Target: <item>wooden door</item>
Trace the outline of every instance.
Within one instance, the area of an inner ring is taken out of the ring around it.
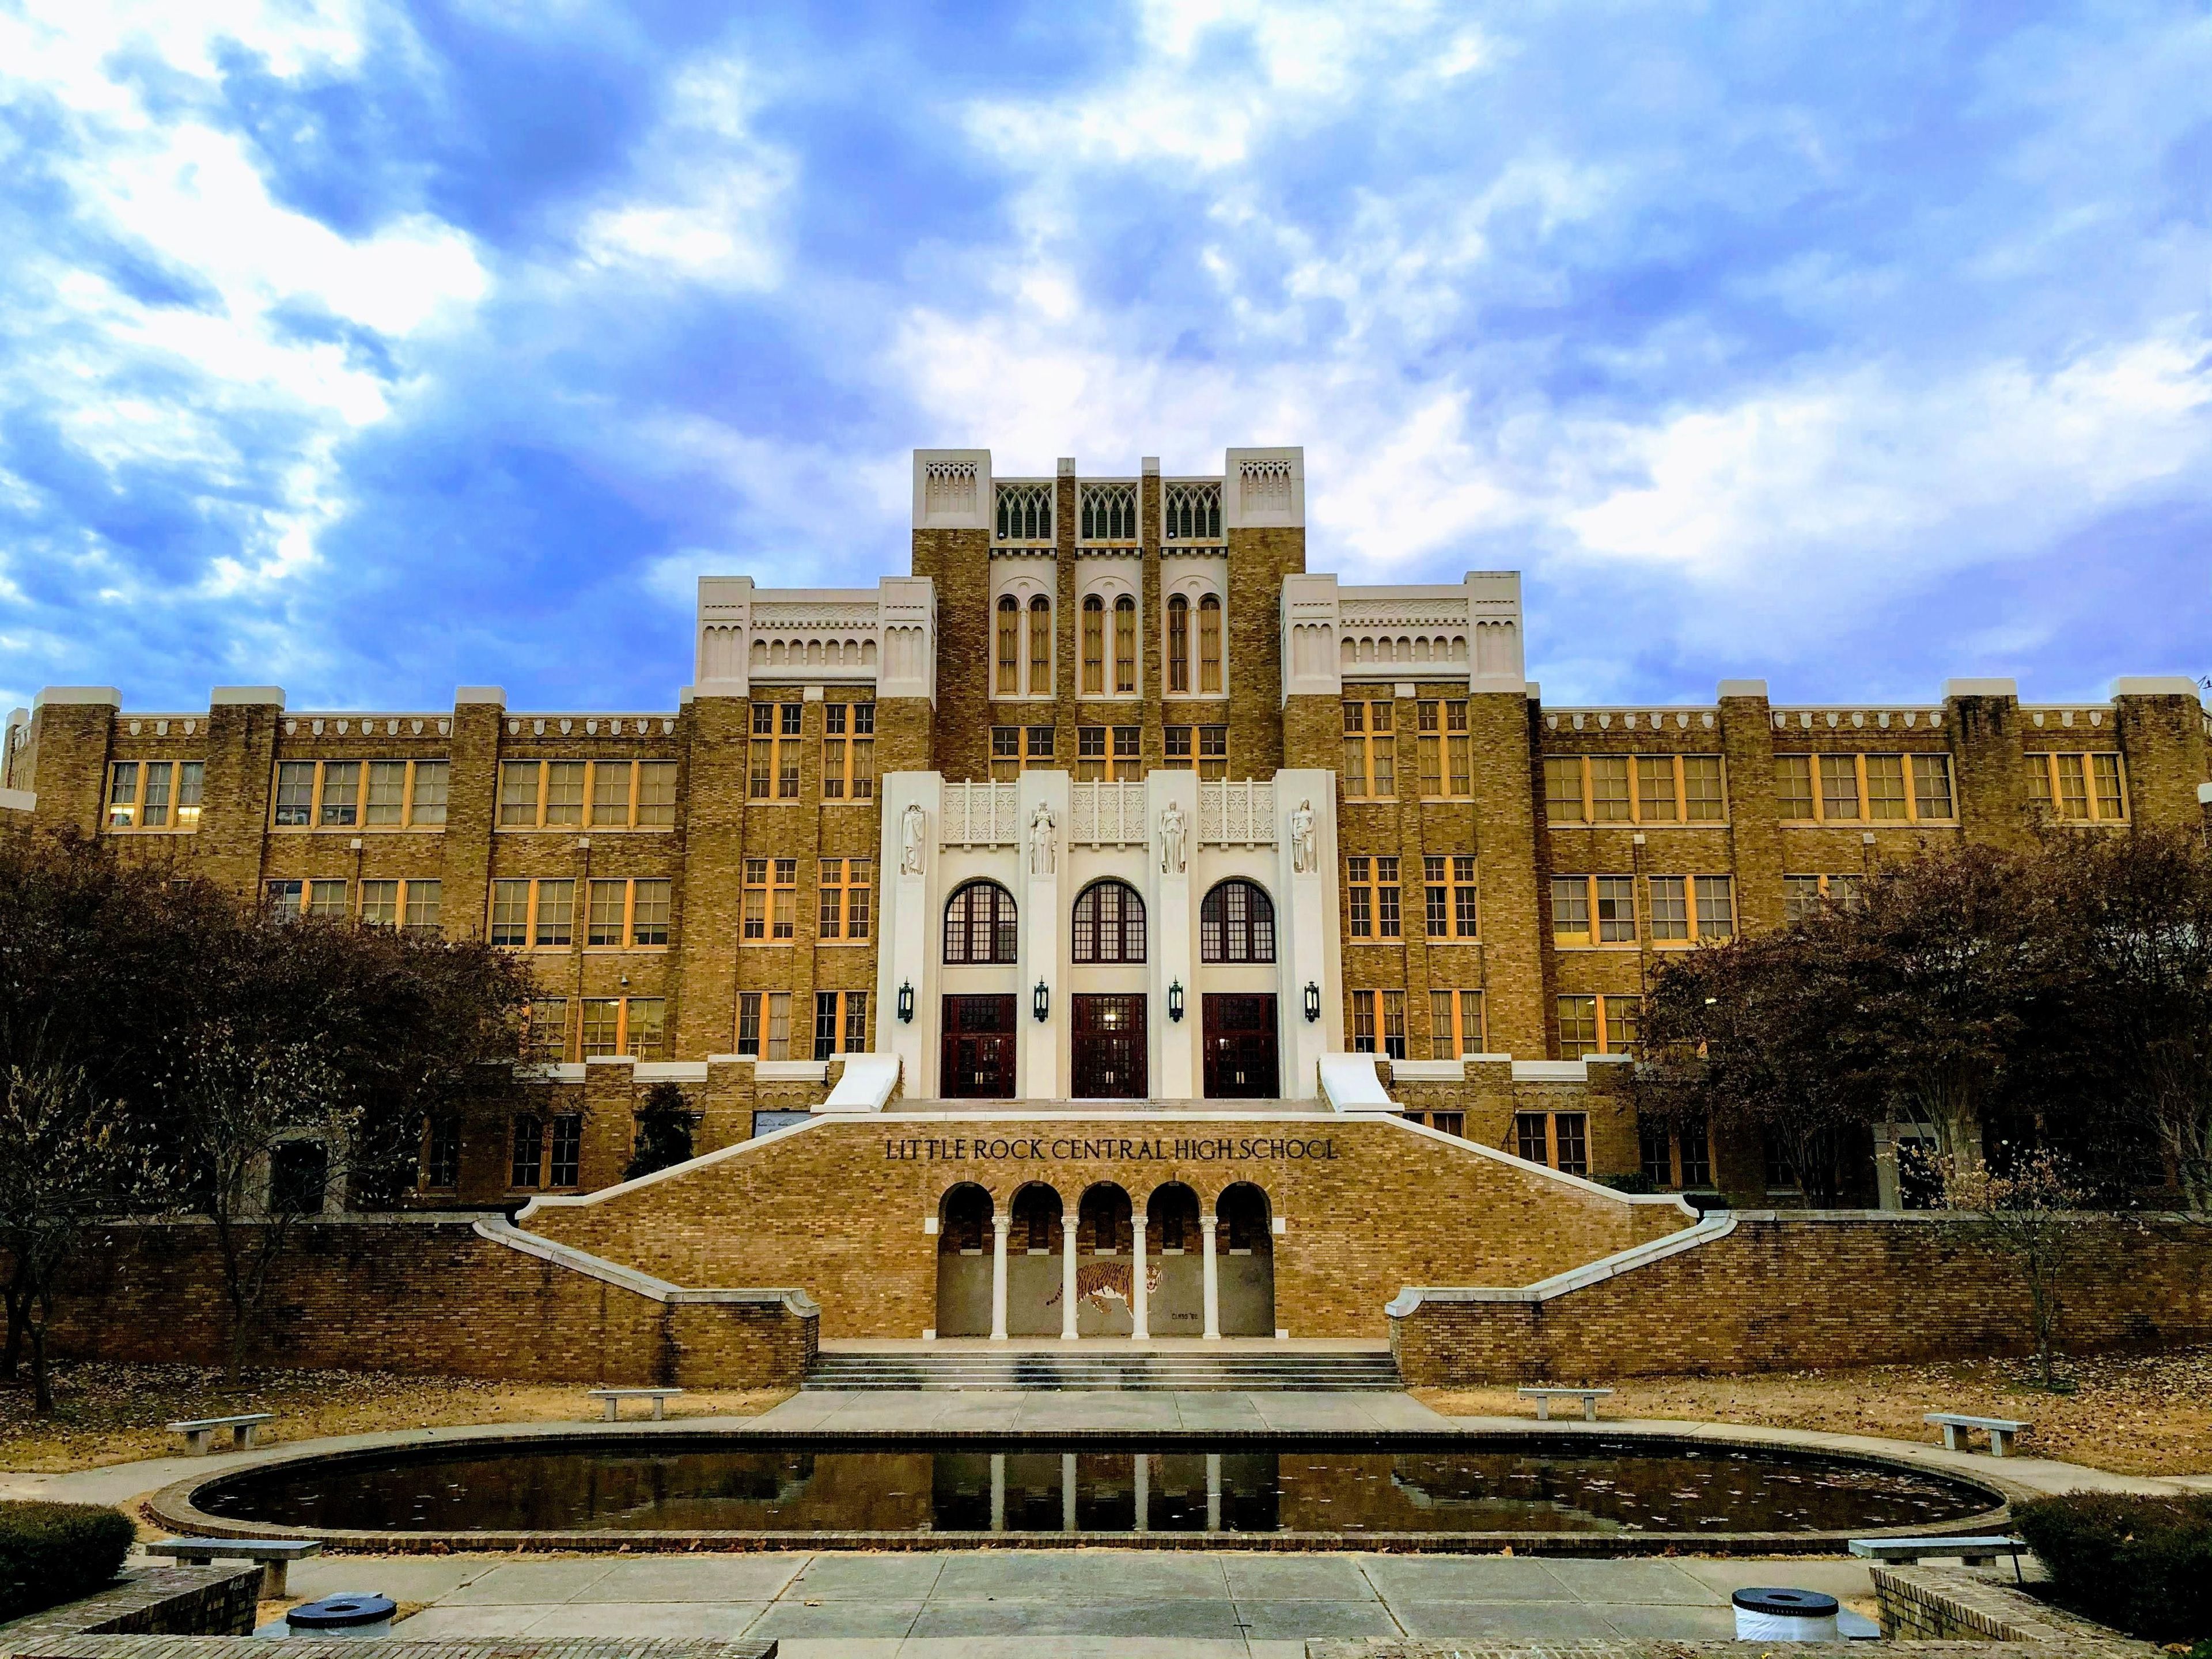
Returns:
[[[1016,999],[1012,995],[969,995],[944,997],[940,1092],[946,1098],[1013,1098],[1016,1091]]]
[[[1079,994],[1072,997],[1072,1096],[1079,1098],[1143,1099],[1148,1091],[1147,1001],[1143,995]]]
[[[1206,994],[1203,998],[1204,1088],[1208,1099],[1274,1098],[1279,1095],[1276,998],[1273,994]]]

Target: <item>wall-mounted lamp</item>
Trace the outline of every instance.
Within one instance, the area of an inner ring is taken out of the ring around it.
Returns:
[[[1304,992],[1304,1009],[1305,1018],[1309,1023],[1316,1022],[1320,1018],[1322,1007],[1320,987],[1315,982],[1310,981]]]
[[[1184,993],[1179,979],[1171,982],[1167,994],[1167,1009],[1171,1022],[1180,1023],[1184,1014]]]
[[[1036,1022],[1043,1023],[1049,1019],[1050,992],[1046,983],[1041,978],[1033,990],[1032,1012]]]
[[[915,1006],[914,992],[910,981],[902,983],[896,994],[896,1015],[901,1024],[910,1024],[913,1018]]]

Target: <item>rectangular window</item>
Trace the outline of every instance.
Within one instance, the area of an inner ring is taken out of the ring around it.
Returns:
[[[789,993],[769,993],[767,997],[768,1014],[764,1058],[770,1060],[789,1059],[790,1037],[791,996]]]
[[[264,905],[273,914],[281,918],[298,915],[301,912],[304,903],[304,884],[301,881],[280,879],[264,882]]]
[[[510,1187],[516,1189],[533,1189],[541,1186],[544,1139],[542,1121],[533,1114],[519,1114],[513,1121]]]
[[[1226,725],[1208,725],[1197,727],[1199,775],[1201,781],[1223,781],[1228,775],[1228,728]]]
[[[559,1114],[551,1119],[547,1184],[554,1188],[574,1188],[580,1185],[580,1148],[582,1117],[575,1114]]]
[[[1223,691],[1223,673],[1222,607],[1218,599],[1209,595],[1200,601],[1200,690],[1202,695],[1218,696]]]
[[[565,998],[535,999],[530,1003],[526,1030],[526,1051],[529,1060],[538,1064],[553,1064],[565,1061],[568,1052],[568,1003]]]
[[[1354,1053],[1373,1054],[1376,1052],[1376,994],[1370,990],[1355,990],[1352,993],[1352,1048]]]
[[[761,1036],[762,994],[757,992],[745,992],[739,994],[738,1031],[736,1052],[741,1055],[759,1056]]]
[[[1617,756],[1595,756],[1589,757],[1589,785],[1593,823],[1632,822],[1635,815],[1631,787],[1630,757]]]
[[[444,760],[415,762],[410,799],[410,821],[416,825],[442,825],[447,822],[450,785],[450,762]]]
[[[143,784],[140,823],[147,829],[163,829],[168,826],[171,806],[171,783],[173,763],[169,762],[149,762],[143,767]]]
[[[1821,901],[1821,878],[1817,875],[1786,875],[1784,878],[1784,924],[1788,927],[1806,921],[1816,912]]]
[[[1666,1122],[1653,1119],[1640,1119],[1638,1125],[1639,1157],[1642,1173],[1655,1188],[1669,1188],[1676,1185],[1671,1133]]]
[[[1164,732],[1164,767],[1167,769],[1192,770],[1194,763],[1194,727],[1185,726],[1167,726]]]
[[[1170,694],[1185,694],[1190,690],[1189,648],[1189,611],[1188,599],[1181,595],[1170,600],[1167,611],[1167,650],[1168,690]]]
[[[405,881],[403,913],[404,931],[418,934],[434,934],[441,931],[442,882],[436,878]]]
[[[1433,939],[1448,936],[1449,921],[1449,890],[1445,880],[1447,860],[1443,856],[1425,856],[1423,860],[1425,891],[1425,930],[1426,936]]]
[[[370,825],[395,826],[404,823],[408,800],[406,762],[377,761],[368,763],[367,795],[362,822]]]
[[[873,799],[875,778],[873,745],[876,707],[871,702],[824,705],[823,799],[858,801]]]
[[[1776,757],[1776,787],[1778,814],[1783,820],[1811,820],[1816,817],[1816,805],[1813,787],[1812,757],[1805,755],[1782,755]]]
[[[363,881],[361,885],[360,921],[365,926],[398,927],[400,913],[400,884],[398,880],[374,879]]]
[[[616,1055],[620,1052],[621,1021],[621,1001],[617,999],[586,999],[581,1002],[580,1053],[583,1059]]]
[[[1346,858],[1350,934],[1356,939],[1396,939],[1401,936],[1399,876],[1400,860],[1395,857],[1374,857],[1361,855]]]
[[[1552,903],[1555,943],[1564,945],[1586,945],[1593,942],[1591,933],[1589,878],[1582,876],[1554,877],[1552,881]]]
[[[626,943],[626,914],[629,883],[617,879],[592,879],[588,885],[586,945],[592,947],[619,947]]]
[[[545,763],[544,823],[549,827],[580,826],[583,821],[587,763],[581,762],[550,762]]]
[[[432,1115],[426,1122],[422,1187],[429,1191],[450,1191],[459,1188],[460,1152],[459,1119],[455,1114],[442,1113]]]
[[[1556,1018],[1561,1059],[1574,1060],[1595,1054],[1632,1054],[1638,1034],[1641,999],[1638,995],[1593,994],[1561,994],[1556,1000]]]
[[[1560,1057],[1571,1060],[1601,1051],[1597,997],[1592,995],[1561,994],[1557,999],[1556,1013]]]
[[[803,702],[757,702],[752,705],[749,770],[749,798],[755,799],[797,800],[800,796]]]
[[[631,820],[633,769],[629,763],[601,762],[591,765],[591,823],[593,827],[627,828]]]
[[[637,813],[635,821],[640,828],[666,828],[674,825],[676,814],[678,764],[672,761],[644,761],[638,763]]]
[[[278,828],[374,829],[386,830],[414,827],[439,828],[445,823],[448,761],[287,761],[277,763],[272,823]],[[198,822],[204,769],[201,763],[191,763],[189,777],[179,769],[179,803],[189,788],[191,823]],[[180,810],[179,827],[186,822]]]
[[[1055,729],[1050,726],[997,726],[993,728],[992,775],[996,781],[1014,781],[1021,771],[1030,769],[1054,769]]]
[[[1684,817],[1689,822],[1719,822],[1726,817],[1725,789],[1721,757],[1714,756],[1684,756],[1680,757],[1683,790]]]
[[[824,940],[864,940],[870,937],[871,922],[870,882],[873,861],[866,859],[824,859],[820,861],[818,936]]]
[[[1678,821],[1680,815],[1677,793],[1674,760],[1672,756],[1636,757],[1635,764],[1640,823],[1669,823]]]
[[[1942,753],[1782,755],[1776,757],[1778,808],[1784,821],[1857,823],[1950,822],[1955,816],[1948,757]]]
[[[867,993],[861,991],[842,992],[817,992],[816,996],[813,1058],[823,1060],[840,1053],[866,1052],[866,1019]]]
[[[1385,699],[1370,702],[1346,701],[1343,705],[1343,787],[1347,799],[1387,799],[1395,796],[1395,705]]]
[[[1579,1112],[1553,1113],[1553,1141],[1555,1154],[1553,1164],[1560,1172],[1586,1177],[1589,1171],[1587,1141],[1587,1114]]]
[[[1725,876],[1705,876],[1694,878],[1697,936],[1699,939],[1718,941],[1731,939],[1735,933],[1731,878]]]
[[[319,919],[339,920],[348,916],[348,883],[343,879],[318,879],[308,883],[307,915]]]
[[[315,763],[304,762],[283,762],[278,763],[275,799],[275,823],[279,827],[304,827],[312,824]]]
[[[1407,1042],[1406,1013],[1406,995],[1402,990],[1387,990],[1381,993],[1382,1005],[1383,1051],[1388,1058],[1401,1060],[1407,1057]]]
[[[766,938],[767,897],[769,884],[769,864],[765,858],[747,858],[743,864],[741,939],[746,940],[761,940]]]
[[[1547,818],[1553,824],[1631,822],[1650,824],[1723,821],[1726,816],[1724,777],[1721,757],[1689,755],[1627,756],[1550,757],[1544,762]]]
[[[1479,937],[1479,915],[1474,856],[1471,854],[1453,854],[1451,860],[1453,903],[1453,937],[1463,939],[1473,939]]]
[[[795,938],[796,888],[797,860],[793,859],[776,859],[772,861],[772,879],[770,891],[770,940],[788,940]]]
[[[623,1052],[640,1060],[659,1060],[666,1057],[665,999],[659,998],[631,998],[626,1000]]]
[[[495,945],[518,947],[528,945],[528,928],[530,881],[516,878],[502,878],[493,882],[490,939]]]
[[[2027,757],[2031,798],[2036,805],[2061,821],[2080,823],[2124,822],[2127,813],[2122,757],[2117,753],[2060,754],[2032,754]]]
[[[1821,815],[1824,821],[1856,822],[1861,817],[1861,789],[1856,756],[1824,754],[1818,757],[1820,787]]]
[[[362,766],[356,762],[321,762],[321,779],[319,793],[319,807],[318,823],[324,827],[351,827],[359,822]]]
[[[575,881],[568,878],[539,880],[536,884],[533,939],[536,946],[567,946],[572,944],[575,893]]]
[[[1549,1164],[1549,1114],[1539,1112],[1521,1112],[1515,1115],[1516,1155],[1529,1162]]]
[[[109,830],[195,830],[200,820],[204,766],[202,762],[114,762],[110,769],[106,827]]]
[[[632,884],[631,944],[637,947],[664,947],[670,942],[672,883],[667,878],[639,878]]]
[[[1482,994],[1479,989],[1434,990],[1430,993],[1431,1018],[1431,1058],[1439,1060],[1452,1060],[1486,1051],[1484,1036]]]
[[[1637,935],[1633,882],[1632,877],[1592,877],[1592,908],[1597,922],[1597,943],[1634,943]]]
[[[1911,757],[1911,763],[1917,816],[1923,820],[1948,820],[1955,817],[1948,757],[1945,755],[1917,754]]]
[[[1686,1190],[1711,1188],[1712,1177],[1709,1127],[1702,1116],[1686,1117],[1678,1127],[1677,1139],[1680,1160],[1679,1182]]]
[[[542,767],[538,762],[501,762],[500,778],[499,823],[503,827],[535,827],[538,821],[539,786]]]
[[[1577,824],[1588,822],[1588,810],[1584,792],[1584,771],[1582,757],[1548,757],[1543,762],[1547,822],[1556,824]]]
[[[1690,939],[1687,878],[1681,877],[1653,877],[1649,879],[1650,921],[1650,936],[1655,942],[1686,942]]]
[[[1640,1018],[1641,997],[1607,995],[1602,998],[1602,1025],[1606,1054],[1631,1054],[1635,1051]]]
[[[1902,755],[1869,755],[1863,757],[1866,786],[1865,795],[1868,817],[1874,822],[1907,821],[1911,815],[1907,797],[1905,757]]]
[[[1422,701],[1416,705],[1422,796],[1430,799],[1466,799],[1471,794],[1471,773],[1467,703],[1463,701]]]

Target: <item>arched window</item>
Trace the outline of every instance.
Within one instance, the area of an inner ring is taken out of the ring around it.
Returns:
[[[1132,887],[1120,880],[1108,879],[1094,883],[1079,895],[1073,910],[1073,959],[1077,963],[1142,963],[1146,959],[1146,912],[1141,896]]]
[[[1200,908],[1201,960],[1209,963],[1267,963],[1275,961],[1275,932],[1272,902],[1264,889],[1248,880],[1237,878],[1219,883],[1206,895]]]
[[[1104,614],[1103,600],[1095,594],[1085,599],[1082,610],[1082,690],[1087,694],[1101,694],[1104,689]]]
[[[1029,609],[1029,695],[1033,697],[1053,696],[1052,675],[1051,609],[1050,600],[1041,595],[1031,599]]]
[[[1115,690],[1117,694],[1134,693],[1137,690],[1137,648],[1136,606],[1133,598],[1125,595],[1117,600],[1115,609]]]
[[[1222,631],[1222,606],[1218,597],[1210,594],[1202,597],[1199,608],[1199,683],[1200,694],[1219,694],[1223,689]]]
[[[1168,690],[1172,693],[1187,693],[1190,690],[1188,600],[1178,593],[1170,599],[1167,613]]]
[[[978,880],[964,884],[951,895],[946,908],[943,959],[948,964],[995,964],[1016,963],[1018,947],[1016,906],[1012,894],[994,881]]]
[[[1018,695],[1018,642],[1020,608],[1015,598],[1007,595],[998,601],[996,631],[996,692],[1001,695]]]

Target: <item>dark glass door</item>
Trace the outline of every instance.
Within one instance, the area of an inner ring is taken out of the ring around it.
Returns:
[[[1203,998],[1204,1084],[1206,1098],[1274,1098],[1279,1097],[1276,1000],[1273,994],[1206,994]]]
[[[945,996],[941,1056],[941,1095],[948,1098],[1013,1098],[1016,1091],[1016,1000],[1012,995]]]
[[[1143,995],[1079,994],[1072,997],[1072,1096],[1080,1098],[1145,1099],[1148,1091],[1147,1001]]]

